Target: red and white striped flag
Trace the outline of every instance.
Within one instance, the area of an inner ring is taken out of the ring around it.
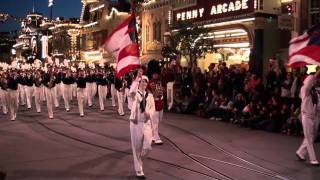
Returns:
[[[129,72],[133,69],[140,67],[139,48],[137,36],[135,15],[133,14],[128,18],[121,24],[107,37],[105,41],[103,41],[102,46],[104,48],[109,52],[116,58],[117,62],[116,70],[117,72],[115,76],[120,77]]]
[[[288,66],[295,68],[307,65],[316,65],[320,66],[320,24],[318,24],[310,29],[302,35],[298,37],[293,39],[290,41]]]

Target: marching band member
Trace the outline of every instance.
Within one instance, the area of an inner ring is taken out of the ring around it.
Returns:
[[[54,94],[53,99],[54,97],[54,103],[56,108],[60,107],[59,106],[59,103],[61,99],[62,95],[62,90],[61,86],[62,78],[62,73],[60,68],[58,69],[55,68],[55,81]]]
[[[100,69],[100,71],[98,75],[97,76],[98,92],[99,98],[100,110],[103,111],[104,111],[104,104],[106,101],[106,97],[108,89],[107,90],[108,81],[105,70],[104,69]]]
[[[320,74],[320,69],[314,75],[310,75],[304,80],[303,85],[301,89],[300,96],[302,101],[301,104],[301,116],[303,128],[304,135],[304,139],[301,145],[297,151],[296,150],[296,155],[300,161],[305,161],[305,156],[308,152],[310,163],[311,165],[316,166],[320,165],[316,157],[314,146],[314,141],[316,136],[318,132],[318,128],[320,119],[317,118],[317,114],[320,113],[318,110],[318,105],[320,100],[318,94],[317,90],[320,86],[319,80]]]
[[[55,88],[54,90],[56,79],[54,67],[49,67],[49,72],[45,73],[43,83],[45,87],[46,100],[47,104],[48,114],[50,119],[53,119],[53,112],[54,98]]]
[[[35,73],[34,77],[35,91],[35,104],[37,113],[40,113],[41,111],[41,98],[43,95],[43,82],[42,73],[40,69],[38,69]]]
[[[123,78],[123,77],[118,78],[117,76],[115,79],[115,88],[117,91],[118,107],[118,112],[120,116],[124,116],[125,115],[123,107],[124,100],[125,88],[125,82]]]
[[[26,83],[25,90],[26,97],[27,107],[29,109],[31,109],[31,105],[33,93],[33,85],[34,81],[32,75],[30,71],[28,71],[26,76],[25,79],[25,85]]]
[[[26,103],[26,99],[25,88],[26,84],[25,79],[26,75],[24,71],[22,69],[18,74],[18,83],[19,81],[18,87],[18,91],[19,95],[18,96],[20,97],[19,102],[20,105],[24,106]]]
[[[110,85],[110,89],[112,104],[113,107],[117,106],[116,105],[115,101],[117,92],[116,93],[115,84],[115,78],[114,71],[112,68],[109,73],[108,78]]]
[[[79,112],[81,117],[85,116],[84,115],[84,105],[86,101],[86,76],[84,70],[80,69],[79,72],[77,79],[76,77],[77,89],[77,97]]]
[[[9,74],[8,79],[8,94],[9,110],[11,121],[14,121],[16,118],[17,113],[18,109],[18,75],[16,70],[12,70]]]
[[[154,97],[155,103],[155,112],[152,114],[151,119],[153,139],[152,139],[155,144],[158,145],[162,145],[163,143],[159,135],[159,122],[161,122],[163,118],[163,107],[164,109],[163,93],[164,87],[163,87],[161,82],[159,78],[159,74],[158,72],[154,72],[152,75],[152,78],[149,83],[149,87]]]
[[[0,104],[2,108],[3,114],[7,114],[8,112],[8,86],[7,73],[2,71],[0,71],[1,72],[0,75]]]
[[[96,93],[96,87],[93,86],[96,86],[96,77],[94,69],[91,69],[89,74],[86,78],[88,79],[86,79],[87,83],[86,86],[88,102],[88,106],[91,107],[93,104],[93,99]]]
[[[147,154],[150,149],[151,151],[151,139],[152,133],[150,119],[151,114],[153,114],[155,108],[154,105],[154,100],[152,94],[147,92],[146,90],[148,79],[146,76],[142,76],[141,80],[139,82],[139,87],[135,95],[134,93],[130,94],[134,96],[134,101],[132,105],[131,113],[130,118],[130,126],[131,142],[133,155],[134,165],[136,176],[140,179],[144,179],[145,177],[143,170],[143,166],[142,157]],[[147,132],[149,128],[149,134]]]
[[[71,70],[69,69],[67,69],[65,73],[62,77],[63,86],[62,90],[63,88],[63,97],[66,111],[69,112],[70,110],[70,104],[72,96],[72,85],[75,81],[75,80],[72,74],[71,75]]]

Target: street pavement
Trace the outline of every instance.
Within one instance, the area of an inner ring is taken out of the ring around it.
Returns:
[[[8,180],[76,180],[135,179],[131,149],[129,123],[129,111],[126,109],[126,116],[117,115],[117,108],[112,107],[109,99],[106,111],[99,111],[97,98],[94,106],[85,109],[85,117],[80,117],[74,100],[70,113],[63,109],[63,101],[54,112],[54,119],[49,119],[44,102],[42,108],[42,113],[36,113],[34,109],[27,110],[24,106],[20,106],[16,121],[10,121],[8,116],[0,114],[0,170],[5,172]],[[302,137],[295,137],[241,128],[231,124],[199,118],[195,116],[165,112],[163,121],[160,126],[161,137],[164,142],[163,146],[153,146],[153,150],[144,161],[144,171],[147,179],[156,180],[174,180],[178,179],[189,180],[215,179],[228,180],[262,180],[266,179],[301,180],[320,180],[320,167],[310,167],[307,162],[299,162],[295,156],[295,151],[302,141]],[[320,159],[320,146],[316,144],[317,155]]]

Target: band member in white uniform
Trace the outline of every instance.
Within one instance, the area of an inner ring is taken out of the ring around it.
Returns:
[[[8,103],[9,105],[8,98],[8,86],[7,73],[5,72],[1,72],[0,77],[0,104],[2,108],[3,114],[7,114],[8,112]]]
[[[14,121],[16,119],[18,108],[18,78],[17,80],[18,75],[16,71],[14,70],[9,74],[8,79],[8,93],[9,111],[11,120]]]
[[[55,81],[54,94],[53,99],[54,97],[54,103],[56,108],[58,108],[60,104],[60,101],[62,97],[62,90],[61,86],[62,84],[61,82],[62,78],[62,74],[61,69],[58,69],[57,73],[56,71],[55,74]]]
[[[147,92],[146,90],[148,79],[146,76],[142,76],[141,80],[139,83],[139,88],[135,95],[132,92],[131,95],[134,95],[135,99],[132,105],[131,113],[130,118],[130,126],[131,140],[133,156],[134,164],[135,171],[138,178],[144,179],[145,177],[143,170],[143,166],[142,157],[148,153],[151,149],[151,144],[152,134],[150,118],[151,114],[155,111],[154,100],[152,94]],[[145,130],[150,129],[148,135]],[[130,91],[133,92],[135,91]]]
[[[299,148],[296,152],[298,159],[305,162],[305,156],[308,152],[310,164],[314,166],[319,166],[319,163],[316,157],[314,146],[314,142],[317,132],[319,124],[319,119],[317,119],[317,115],[319,112],[317,107],[319,99],[318,97],[316,88],[320,86],[319,85],[320,69],[314,75],[310,75],[304,80],[303,85],[301,89],[300,96],[302,101],[301,106],[301,114],[304,136],[304,140]]]
[[[164,88],[159,78],[160,73],[156,72],[155,71],[152,75],[152,78],[149,83],[149,87],[154,97],[155,101],[155,111],[153,115],[152,113],[151,120],[152,127],[153,133],[153,142],[157,145],[162,145],[163,143],[159,135],[159,123],[162,121],[163,117],[163,110],[164,106],[163,95]]]
[[[33,93],[34,89],[33,87],[34,81],[32,75],[30,71],[28,71],[26,76],[25,79],[26,86],[25,87],[26,100],[27,104],[27,108],[30,109],[31,109],[32,98],[34,91]]]
[[[53,112],[54,98],[55,88],[54,90],[56,77],[54,73],[54,69],[52,66],[50,69],[49,67],[49,72],[44,75],[44,79],[43,83],[45,87],[46,100],[47,104],[48,114],[50,119],[53,119]]]
[[[69,112],[70,110],[70,104],[72,96],[72,85],[74,82],[74,78],[71,73],[71,70],[69,69],[67,69],[65,73],[65,74],[62,75],[63,89],[62,87],[63,91],[63,97],[66,111]]]
[[[19,95],[20,99],[18,99],[19,105],[25,106],[24,105],[26,104],[26,100],[25,85],[26,87],[25,79],[26,75],[25,72],[20,72],[19,76],[18,77],[18,83],[19,81],[18,88],[18,94],[19,92],[18,97]]]
[[[43,92],[43,79],[42,75],[41,70],[37,70],[34,76],[35,92],[35,104],[37,113],[40,113],[41,111],[41,99]]]
[[[108,81],[106,73],[104,69],[100,69],[100,71],[97,76],[98,91],[99,99],[100,110],[103,111],[104,111],[105,104],[106,100],[106,96],[108,91],[107,85],[108,87]]]
[[[123,77],[119,77],[121,78],[116,78],[115,81],[115,88],[117,92],[118,108],[118,112],[120,116],[124,116],[125,114],[123,107],[124,102],[125,86],[124,82]]]
[[[112,105],[114,107],[116,106],[116,102],[115,101],[117,94],[115,87],[115,80],[114,71],[115,70],[111,69],[108,75],[108,79],[110,84],[110,91],[111,95]]]
[[[84,105],[86,101],[86,76],[84,71],[80,69],[78,77],[76,78],[77,88],[77,97],[79,112],[81,117],[85,116],[84,115]]]
[[[91,107],[93,104],[93,99],[96,93],[96,77],[95,72],[92,68],[90,71],[90,74],[85,78],[87,78],[86,81],[87,81],[86,86],[88,102],[88,106]]]

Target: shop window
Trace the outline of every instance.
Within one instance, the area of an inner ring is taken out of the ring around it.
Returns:
[[[264,6],[264,0],[260,0],[259,7],[260,10],[263,10]]]
[[[149,25],[147,25],[146,28],[146,42],[149,42]]]
[[[157,39],[157,23],[154,22],[153,25],[153,41],[156,41]]]
[[[310,21],[311,25],[314,25],[320,22],[320,1],[318,0],[311,0],[310,7]]]
[[[157,36],[156,37],[157,41],[161,42],[161,22],[158,22],[157,25]]]

